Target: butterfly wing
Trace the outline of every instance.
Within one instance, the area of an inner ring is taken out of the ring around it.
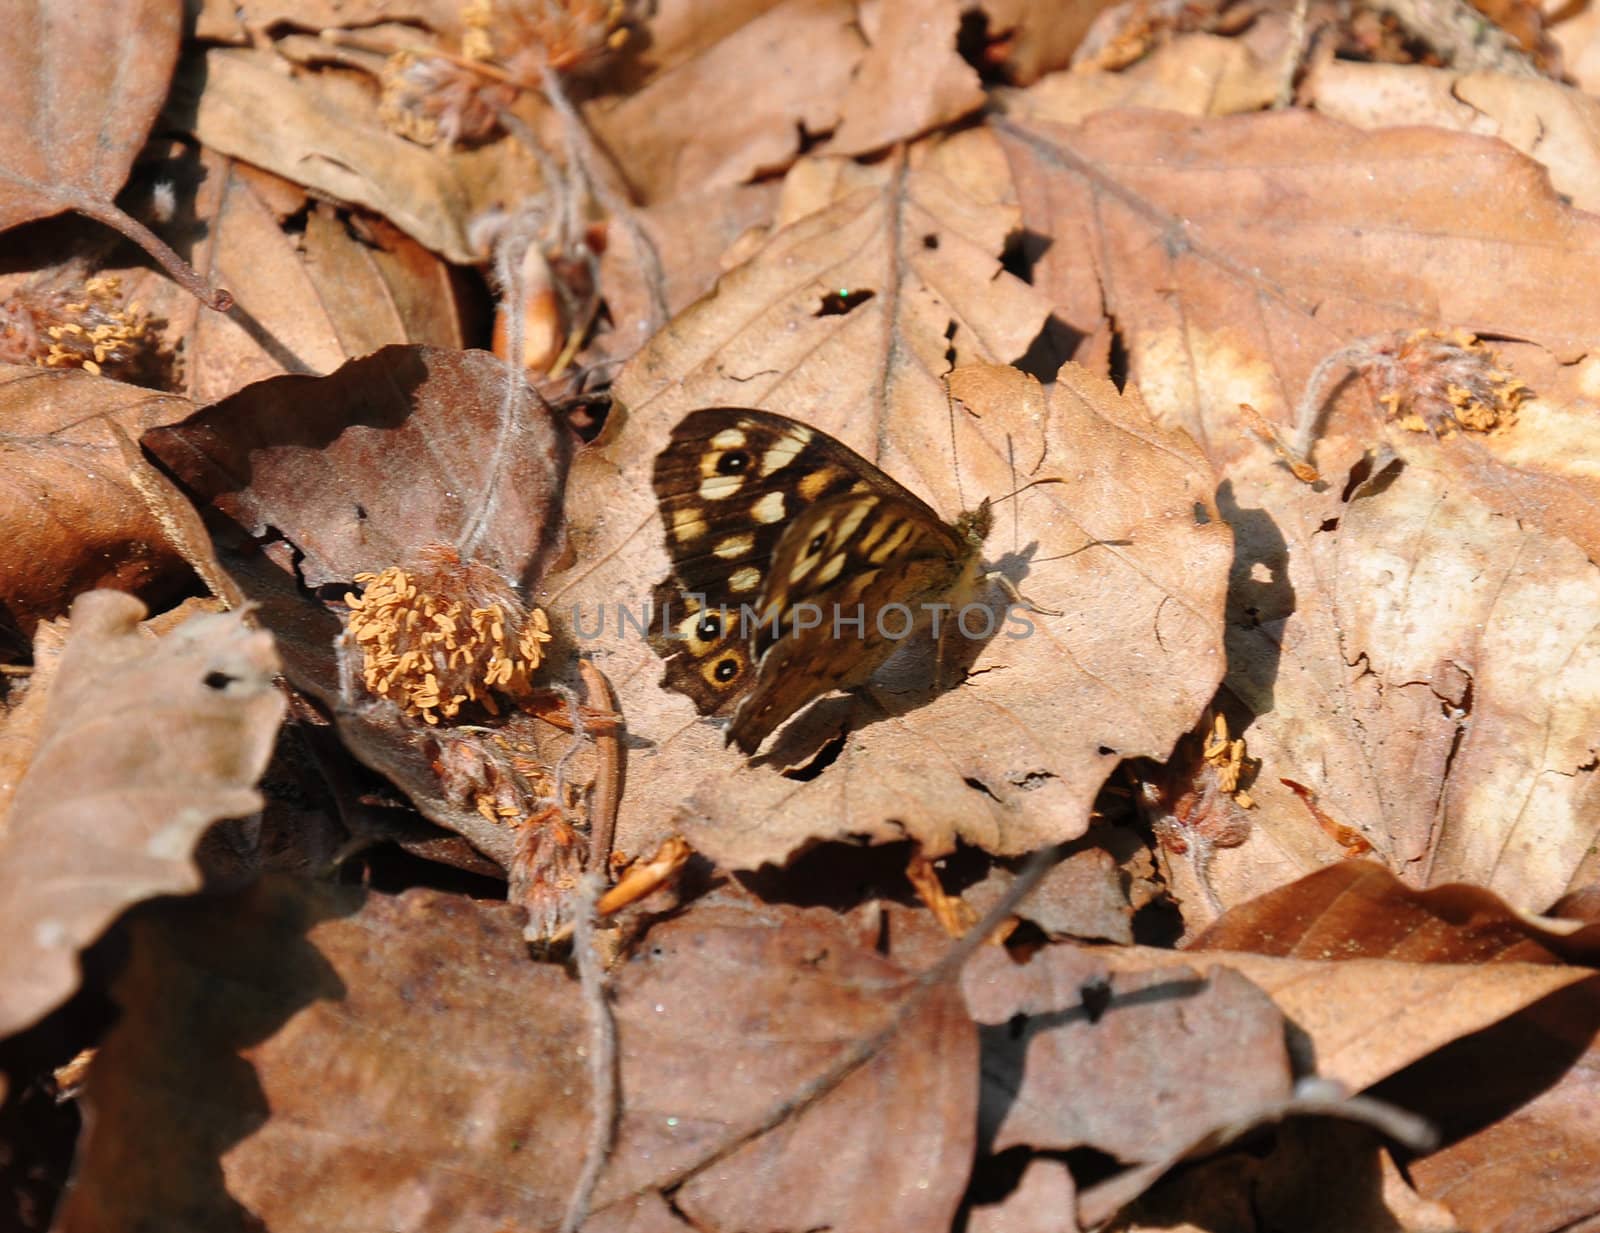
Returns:
[[[755,656],[739,629],[740,608],[760,606],[770,569],[786,529],[810,506],[852,493],[874,492],[909,503],[937,523],[937,517],[925,504],[862,457],[823,432],[778,414],[742,408],[717,407],[695,410],[678,423],[655,463],[653,480],[673,570],[653,591],[650,642],[666,663],[662,684],[690,696],[702,714],[722,712],[750,687]]]
[[[931,614],[921,606],[955,592],[977,567],[977,549],[935,516],[923,502],[877,491],[842,495],[806,507],[786,529],[774,553],[746,650],[755,672],[733,716],[728,739],[752,754],[777,726],[821,695],[861,684],[908,639],[925,627]]]

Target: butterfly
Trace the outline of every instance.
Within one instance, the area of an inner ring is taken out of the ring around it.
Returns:
[[[930,616],[923,606],[971,595],[982,576],[981,549],[993,523],[988,500],[947,523],[929,505],[829,434],[779,414],[733,406],[694,410],[679,422],[654,464],[653,480],[672,570],[653,590],[650,643],[666,662],[662,685],[688,695],[702,714],[732,714],[725,738],[749,756],[773,731],[817,697],[863,684]]]

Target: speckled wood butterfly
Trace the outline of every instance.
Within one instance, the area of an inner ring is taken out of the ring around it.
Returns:
[[[924,622],[923,605],[969,593],[980,576],[980,550],[992,524],[988,500],[947,524],[927,504],[846,446],[815,428],[770,412],[728,407],[695,410],[680,421],[655,463],[653,477],[673,572],[652,591],[651,643],[667,664],[662,684],[689,696],[703,715],[733,712],[726,738],[749,755],[785,720],[825,693],[862,684],[902,643],[910,621]]]

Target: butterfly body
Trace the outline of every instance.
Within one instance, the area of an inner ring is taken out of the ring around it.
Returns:
[[[988,502],[948,524],[919,498],[828,434],[783,416],[743,408],[715,407],[692,412],[680,422],[656,461],[653,477],[673,572],[652,591],[651,643],[667,664],[662,684],[689,695],[703,715],[733,712],[727,738],[749,754],[789,717],[823,694],[860,685],[930,619],[929,605],[971,592],[981,572],[980,551],[990,525]]]

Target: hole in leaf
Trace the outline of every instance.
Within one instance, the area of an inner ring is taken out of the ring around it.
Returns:
[[[927,233],[922,238],[922,244],[925,249],[932,251],[938,250],[940,246],[940,241],[938,235],[933,233]]]
[[[876,292],[866,289],[851,290],[844,288],[829,292],[822,297],[820,307],[813,315],[817,317],[848,314],[858,307],[874,298]]]

